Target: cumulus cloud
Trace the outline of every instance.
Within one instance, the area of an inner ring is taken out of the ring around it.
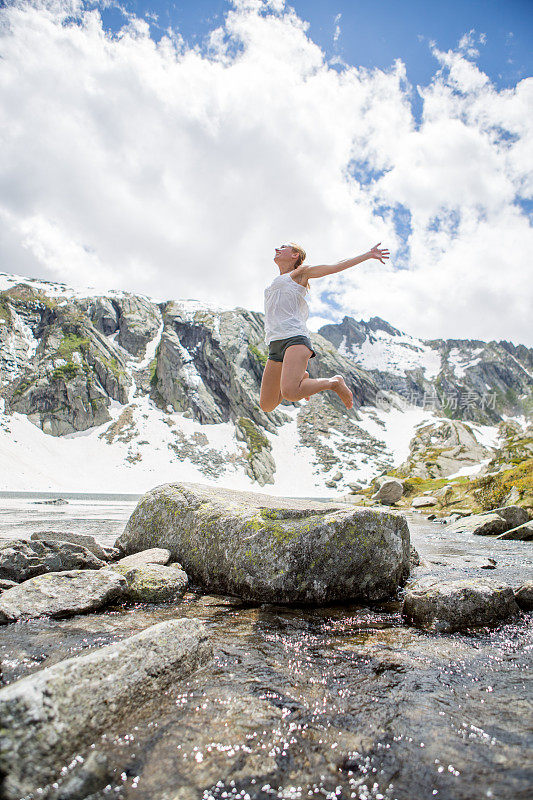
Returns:
[[[530,227],[518,201],[532,196],[530,135],[533,79],[523,80],[512,89],[498,91],[472,60],[484,34],[466,33],[455,51],[442,52],[432,44],[437,71],[429,86],[417,87],[424,107],[421,122],[414,120],[406,66],[398,60],[386,71],[334,65],[308,35],[308,24],[281,0],[235,0],[221,25],[211,31],[202,46],[188,47],[177,30],[154,42],[147,22],[131,16],[116,35],[104,30],[98,10],[74,1],[9,3],[1,13],[0,107],[2,116],[0,190],[0,268],[73,284],[140,291],[158,298],[188,297],[261,310],[263,288],[278,271],[272,260],[275,246],[288,239],[303,243],[310,263],[328,263],[363,252],[380,240],[391,248],[391,261],[384,265],[374,261],[311,284],[312,327],[348,315],[366,318],[377,314],[410,333],[428,337],[472,337],[530,342],[531,282],[525,273],[532,244]]]

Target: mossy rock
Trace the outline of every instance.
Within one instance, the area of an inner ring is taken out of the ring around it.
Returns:
[[[393,596],[409,572],[410,541],[407,523],[401,515],[339,503],[313,502],[224,489],[188,483],[160,485],[141,499],[116,545],[122,553],[128,554],[154,547],[164,547],[182,564],[191,581],[207,590],[231,594],[252,600],[290,604],[315,605],[358,598],[375,601]]]
[[[174,600],[182,596],[188,584],[188,578],[180,564],[163,565],[159,564],[141,564],[136,566],[113,564],[109,567],[121,574],[126,578],[128,586],[124,593],[128,599],[134,602],[141,602],[160,603]]]

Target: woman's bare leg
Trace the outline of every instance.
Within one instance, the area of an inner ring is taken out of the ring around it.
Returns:
[[[293,402],[320,392],[330,390],[336,393],[348,409],[353,407],[353,395],[341,375],[337,375],[327,379],[313,379],[304,376],[310,355],[310,349],[305,345],[300,345],[293,345],[287,348],[282,365],[282,369],[280,385],[283,398]]]
[[[262,410],[266,412],[273,411],[283,399],[280,389],[280,385],[283,363],[268,359],[265,366],[262,379],[260,394],[260,406]]]

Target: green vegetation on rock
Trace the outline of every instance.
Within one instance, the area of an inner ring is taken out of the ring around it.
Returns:
[[[248,417],[240,417],[237,424],[245,434],[249,447],[250,456],[254,456],[264,448],[269,446],[268,439],[263,435],[255,424]]]
[[[102,356],[101,355],[100,359],[109,369],[114,375],[117,380],[118,380],[125,375],[124,370],[120,369],[117,359],[113,355],[113,357],[109,359]]]
[[[85,338],[75,334],[69,333],[64,336],[57,349],[57,355],[63,358],[67,361],[70,361],[74,352],[78,351],[82,354],[86,352],[89,346],[90,342],[88,338]]]
[[[158,380],[157,375],[157,357],[154,357],[150,363],[149,366],[150,381],[150,385],[155,388]]]
[[[268,359],[267,355],[262,352],[254,345],[249,345],[248,350],[256,360],[260,362],[263,367],[266,365]]]
[[[31,378],[26,377],[21,380],[14,391],[14,397],[17,397],[21,395],[31,386],[33,382]]]
[[[51,376],[51,381],[57,381],[62,380],[66,382],[76,377],[81,368],[80,366],[69,360],[65,365],[62,365],[54,370]]]
[[[473,493],[483,510],[490,510],[494,508],[498,508],[503,504],[513,488],[518,490],[523,505],[533,506],[533,458],[529,458],[517,466],[508,470],[504,470],[493,475],[482,476],[473,482]]]
[[[2,320],[8,324],[11,322],[12,318],[11,310],[8,304],[4,298],[0,298],[0,320]]]

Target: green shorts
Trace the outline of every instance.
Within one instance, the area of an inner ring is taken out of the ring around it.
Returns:
[[[297,335],[284,339],[271,341],[269,344],[269,353],[268,358],[273,361],[282,362],[286,351],[291,345],[302,344],[306,345],[311,352],[310,358],[315,357],[315,351],[313,350],[311,342],[309,338],[303,335]]]

